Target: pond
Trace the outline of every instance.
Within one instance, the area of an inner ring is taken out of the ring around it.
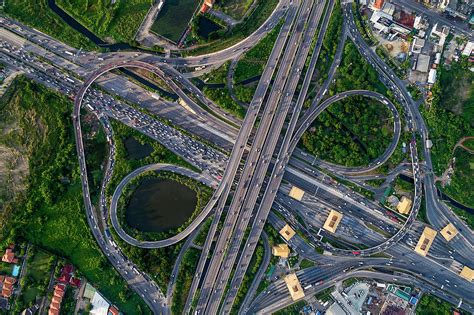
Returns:
[[[128,157],[132,159],[142,159],[146,157],[152,153],[153,151],[153,147],[149,144],[143,144],[139,142],[136,138],[132,137],[128,137],[124,142],[126,149]]]
[[[198,30],[199,36],[203,37],[201,38],[209,39],[209,35],[214,32],[220,29],[222,27],[213,21],[203,16],[199,16],[198,26]]]
[[[140,231],[147,232],[162,232],[177,228],[185,223],[195,210],[197,203],[197,196],[196,192],[184,185],[173,180],[153,177],[149,177],[144,179],[135,190],[125,211],[125,218],[128,225]]]

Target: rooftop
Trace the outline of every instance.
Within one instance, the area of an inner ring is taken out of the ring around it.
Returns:
[[[289,196],[296,200],[301,201],[303,197],[305,192],[301,189],[295,186],[293,186],[290,191],[289,194]]]
[[[466,266],[464,266],[464,267],[460,273],[460,276],[467,280],[471,282],[474,280],[474,270]]]
[[[331,210],[323,226],[324,229],[334,234],[343,216],[342,214],[334,210]]]
[[[412,201],[408,198],[404,196],[403,196],[400,202],[398,203],[397,208],[398,212],[402,214],[408,214],[410,211],[412,203]]]
[[[289,241],[296,233],[287,223],[280,231],[280,235],[287,241]]]
[[[426,226],[415,248],[415,252],[423,256],[426,256],[437,233],[436,231]]]
[[[286,276],[284,279],[293,301],[299,300],[305,296],[303,289],[295,273]]]
[[[440,231],[441,235],[448,241],[449,241],[457,235],[458,233],[457,229],[455,228],[453,224],[450,223]]]
[[[272,247],[272,254],[275,256],[286,258],[288,257],[290,253],[290,249],[288,245],[286,244],[279,244]]]

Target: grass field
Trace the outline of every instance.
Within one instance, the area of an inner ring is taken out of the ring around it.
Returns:
[[[28,192],[18,199],[8,226],[7,237],[0,241],[4,243],[11,243],[20,237],[57,255],[64,257],[81,270],[82,274],[99,290],[125,313],[136,314],[149,311],[147,307],[139,297],[129,289],[127,285],[119,275],[111,266],[100,250],[92,236],[87,225],[84,211],[78,161],[76,156],[71,116],[72,102],[65,97],[49,90],[23,77],[18,77],[0,101],[1,114],[0,120],[16,120],[18,127],[7,135],[25,148],[28,155],[30,173]]]
[[[174,42],[178,41],[183,33],[186,29],[196,9],[197,2],[193,0],[167,0],[157,17],[151,28],[152,31]]]
[[[54,37],[59,40],[77,48],[83,47],[81,48],[92,50],[98,48],[90,40],[70,27],[53,12],[49,8],[47,4],[47,0],[38,0],[34,1],[28,0],[16,0],[12,1],[5,1],[4,13],[20,21]]]
[[[153,2],[152,0],[118,0],[112,5],[110,0],[56,0],[57,5],[64,9],[78,21],[101,38],[106,39],[111,38],[115,41],[122,42],[130,42],[133,38],[140,25]]]
[[[220,10],[225,13],[237,20],[238,20],[242,19],[248,10],[255,1],[266,1],[264,0],[218,0],[216,4],[217,9]]]

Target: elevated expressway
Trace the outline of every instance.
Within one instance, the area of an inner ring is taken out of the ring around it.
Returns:
[[[274,152],[278,142],[282,128],[292,105],[292,101],[302,70],[304,66],[326,2],[320,1],[313,3],[309,1],[304,1],[300,10],[300,17],[295,31],[288,44],[283,61],[274,82],[262,119],[269,117],[272,121],[268,120],[261,122],[245,165],[243,173],[231,203],[224,227],[219,238],[204,281],[204,287],[201,291],[196,310],[213,314],[219,312],[220,303],[228,280],[231,275],[233,265],[239,254],[239,249],[257,201],[261,187],[263,187],[270,159]],[[244,275],[247,263],[242,261],[240,268],[235,270],[234,277]],[[290,121],[296,120],[299,114],[298,105],[293,108]],[[222,312],[229,313],[232,303],[224,303]],[[252,243],[247,249],[253,252]],[[243,252],[240,258],[248,254]],[[324,33],[318,34],[321,38]],[[255,216],[254,222],[259,218]],[[251,231],[248,240],[252,235]]]
[[[347,21],[350,32],[349,34],[363,57],[376,69],[380,76],[385,78],[384,83],[393,91],[396,97],[406,109],[408,117],[408,127],[417,129],[421,134],[422,138],[423,156],[427,171],[424,175],[424,188],[428,221],[439,230],[445,227],[448,223],[452,223],[457,229],[461,237],[450,243],[450,246],[461,251],[471,252],[474,247],[474,232],[445,205],[438,201],[437,192],[432,171],[432,165],[430,152],[426,145],[425,140],[429,139],[429,133],[418,107],[414,102],[406,88],[404,82],[400,80],[391,68],[385,64],[367,44],[362,37],[357,28],[355,23],[351,3],[343,4],[344,17]]]

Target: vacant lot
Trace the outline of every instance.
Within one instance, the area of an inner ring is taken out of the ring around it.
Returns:
[[[78,21],[97,35],[105,39],[122,42],[130,42],[133,38],[141,23],[153,2],[152,0],[118,0],[113,4],[108,0],[56,0],[57,5],[62,8],[74,17]]]
[[[266,1],[264,0],[218,0],[217,3],[217,8],[235,19],[238,20],[242,19],[248,10],[255,1]]]
[[[151,28],[152,31],[174,42],[177,42],[186,29],[192,17],[198,3],[193,0],[167,0],[165,3],[158,16]]]

